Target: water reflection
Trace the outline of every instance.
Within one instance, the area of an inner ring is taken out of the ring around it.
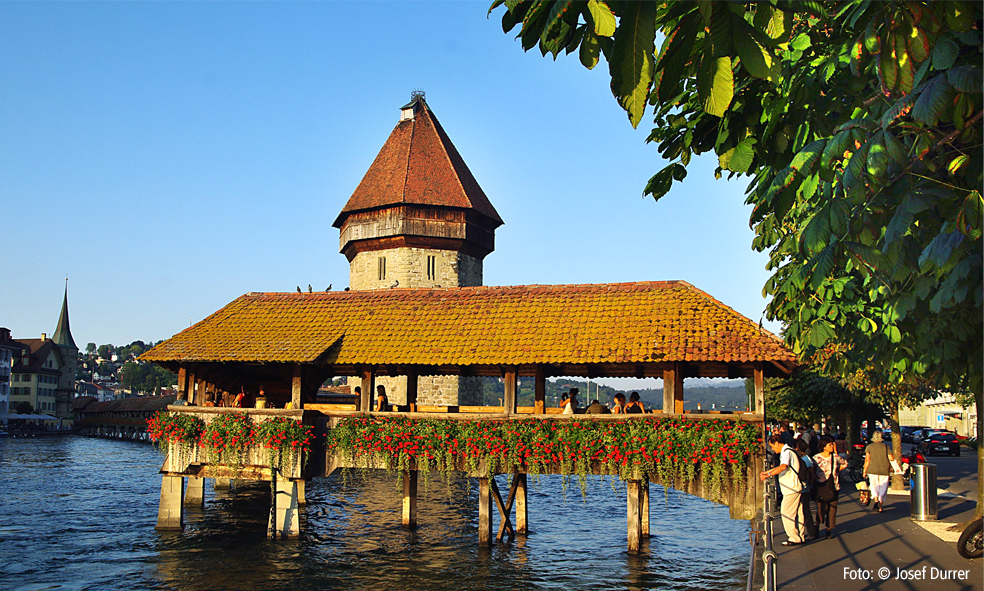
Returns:
[[[161,457],[154,447],[128,442],[70,437],[0,441],[0,564],[0,589],[177,589],[193,591],[219,589],[518,589],[735,589],[743,586],[747,557],[748,522],[729,520],[727,508],[654,486],[651,495],[651,538],[639,557],[625,553],[625,491],[620,485],[592,481],[583,499],[576,483],[565,491],[558,476],[531,480],[529,495],[530,536],[484,550],[477,547],[477,484],[460,476],[443,483],[436,474],[425,487],[421,482],[417,531],[405,531],[400,520],[400,483],[394,475],[375,472],[316,480],[308,484],[299,539],[271,541],[265,537],[269,505],[269,484],[241,484],[228,491],[215,491],[207,480],[205,507],[188,509],[183,533],[155,532]]]

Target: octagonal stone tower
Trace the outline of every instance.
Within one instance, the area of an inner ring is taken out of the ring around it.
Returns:
[[[414,92],[409,103],[401,108],[400,119],[364,177],[332,225],[340,230],[340,250],[350,262],[350,288],[354,290],[420,287],[458,287],[483,285],[483,258],[494,250],[494,232],[503,222],[477,182],[426,102],[423,92]],[[481,404],[481,379],[453,376],[421,376],[418,381],[418,403],[440,405]],[[377,383],[385,385],[391,403],[404,404],[406,399],[406,377],[377,378]]]

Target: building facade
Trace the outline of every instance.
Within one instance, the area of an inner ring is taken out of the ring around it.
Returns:
[[[362,290],[441,287],[470,287],[483,285],[484,258],[494,250],[494,232],[503,222],[426,102],[423,93],[414,93],[409,103],[400,109],[400,119],[359,185],[332,225],[340,230],[340,250],[350,262],[350,290]],[[482,382],[480,378],[463,376],[419,376],[417,404],[428,405],[482,405]],[[391,403],[406,404],[406,376],[378,377],[376,383],[384,386]],[[350,386],[361,386],[361,380],[349,379]]]
[[[956,397],[951,394],[943,393],[935,398],[924,401],[915,408],[905,409],[899,409],[899,421],[901,426],[917,426],[949,430],[966,437],[977,437],[976,428],[978,419],[976,405],[965,407],[958,403]]]
[[[22,346],[12,339],[9,329],[0,327],[0,424],[6,424],[8,421],[7,414],[11,412],[9,399],[12,373],[12,366],[15,356],[19,356]]]
[[[14,412],[26,402],[34,412],[48,414],[64,419],[72,419],[72,401],[75,396],[75,381],[78,364],[78,348],[73,339],[70,328],[66,285],[62,307],[54,335],[50,337],[43,332],[40,339],[19,339],[12,341],[19,348],[12,360],[11,367],[9,408]]]

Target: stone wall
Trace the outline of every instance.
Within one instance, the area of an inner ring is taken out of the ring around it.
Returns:
[[[471,406],[481,405],[483,400],[483,386],[481,378],[477,377],[447,376],[418,376],[417,403],[424,405],[447,406],[456,406],[460,405]],[[388,399],[391,404],[406,405],[406,386],[407,380],[405,376],[379,376],[375,378],[375,384],[385,386]],[[354,387],[361,386],[361,379],[350,377],[348,383],[354,391]],[[375,391],[372,396],[375,400]]]
[[[482,285],[483,262],[479,259],[456,251],[414,248],[396,248],[358,253],[350,264],[350,289],[357,290],[390,288],[396,280],[400,287],[457,287]],[[428,257],[434,257],[435,277],[428,277]],[[380,278],[380,258],[385,258],[385,278]]]

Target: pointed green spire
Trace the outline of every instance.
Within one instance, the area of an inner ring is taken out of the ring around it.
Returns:
[[[78,350],[70,331],[68,306],[67,295],[67,277],[66,282],[63,304],[57,326],[52,339],[55,343],[61,347],[69,347]]]

